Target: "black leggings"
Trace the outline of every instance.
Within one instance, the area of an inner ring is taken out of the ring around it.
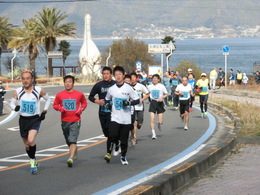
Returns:
[[[200,95],[200,108],[202,113],[205,112],[207,112],[207,105],[208,95]],[[203,108],[203,104],[204,106],[204,111]]]

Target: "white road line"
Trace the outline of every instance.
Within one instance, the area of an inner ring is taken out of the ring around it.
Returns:
[[[36,156],[39,157],[46,157],[55,156],[59,154],[60,153],[66,152],[70,151],[69,150],[67,145],[62,145],[58,146],[42,150],[36,152]],[[0,162],[20,162],[24,163],[25,162],[29,162],[29,160],[19,159],[21,157],[26,157],[29,155],[25,154],[20,154],[22,155],[10,156],[12,157],[7,157],[0,159]],[[83,143],[90,142],[88,143],[97,142],[104,139],[105,138],[103,135],[99,135],[101,136],[98,136],[83,140],[79,141],[78,142],[77,146],[80,148],[81,147],[87,146],[89,144],[85,144]],[[0,169],[3,169],[9,167],[7,166],[0,166]],[[46,152],[53,152],[53,154],[49,153],[43,153]],[[55,153],[56,152],[57,152],[59,153]]]
[[[15,118],[18,113],[14,111],[11,111],[11,114],[6,118],[2,121],[0,122],[0,126],[5,124],[6,123],[10,121],[14,118]]]
[[[27,159],[28,160],[20,159],[19,160],[17,159],[18,160],[13,159],[0,159],[0,162],[27,162],[31,161]]]

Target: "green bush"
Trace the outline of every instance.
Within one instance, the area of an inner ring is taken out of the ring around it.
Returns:
[[[174,66],[174,71],[178,70],[179,71],[181,76],[185,76],[187,75],[187,71],[190,67],[192,70],[194,71],[192,71],[195,76],[196,80],[200,78],[201,73],[204,72],[195,64],[197,63],[186,61],[181,61],[183,62],[179,62],[181,63],[175,67]]]
[[[14,67],[13,75],[13,79],[18,80],[16,79],[21,79],[22,69],[20,67],[16,67],[15,69]],[[8,80],[9,79],[12,79],[12,75],[10,71],[7,75]]]

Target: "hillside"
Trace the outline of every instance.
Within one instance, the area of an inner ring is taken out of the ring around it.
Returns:
[[[45,4],[41,3],[37,4],[26,3],[6,4],[0,4],[0,16],[2,16],[10,18],[10,23],[21,25],[22,19],[27,19],[33,16],[45,6],[48,7],[56,7],[67,13],[69,16],[67,21],[72,21],[77,23],[78,36],[82,37],[83,32],[84,16],[88,12],[92,17],[92,32],[93,36],[98,37],[111,36],[113,31],[136,28],[145,28],[154,25],[158,27],[189,28],[202,26],[215,29],[220,29],[227,25],[233,26],[252,27],[259,25],[260,11],[260,0],[239,0],[239,5],[237,0],[181,0],[123,0],[98,0],[96,1],[67,3],[49,3]]]

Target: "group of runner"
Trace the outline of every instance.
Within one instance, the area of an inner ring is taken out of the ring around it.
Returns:
[[[156,125],[160,131],[163,130],[163,126],[164,100],[173,101],[173,105],[176,109],[180,108],[180,114],[181,120],[185,121],[184,129],[188,131],[189,112],[192,111],[192,105],[195,90],[199,91],[200,99],[201,117],[207,118],[207,110],[208,88],[209,83],[205,73],[201,73],[201,77],[195,85],[194,75],[191,72],[179,79],[175,73],[169,80],[163,79],[163,85],[159,74],[154,74],[151,79],[152,83],[148,86],[138,83],[138,76],[135,72],[125,76],[125,69],[120,66],[116,66],[113,70],[109,67],[104,67],[102,71],[103,80],[95,84],[91,90],[88,99],[92,102],[99,105],[98,115],[103,133],[107,138],[105,160],[108,164],[111,160],[111,153],[115,156],[121,153],[120,160],[123,166],[128,164],[126,156],[128,147],[129,133],[134,146],[137,142],[137,130],[142,127],[144,115],[144,107],[143,102],[150,97],[150,104],[149,108],[151,133],[151,139],[157,139],[155,128],[155,116],[157,115],[157,120]],[[28,71],[24,71],[21,76],[23,86],[14,91],[10,105],[12,109],[20,114],[19,123],[21,136],[25,145],[25,149],[30,159],[31,173],[34,174],[38,172],[39,163],[35,159],[36,147],[36,137],[40,127],[41,121],[45,119],[45,116],[50,105],[50,99],[45,90],[33,84],[34,80],[32,72]],[[69,149],[69,157],[67,161],[67,166],[72,167],[74,162],[77,158],[77,140],[81,123],[81,115],[87,106],[87,101],[83,93],[75,90],[74,87],[75,78],[70,75],[66,75],[63,79],[65,89],[57,94],[53,104],[53,108],[61,113],[61,125],[64,137]],[[40,110],[40,97],[46,101],[43,111]]]

